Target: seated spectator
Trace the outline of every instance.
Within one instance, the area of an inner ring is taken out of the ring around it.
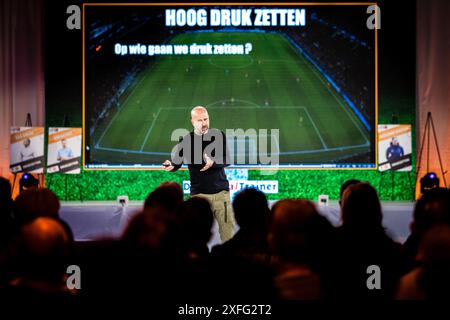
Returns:
[[[381,205],[376,191],[369,183],[358,183],[350,186],[344,191],[342,203],[342,226],[337,229],[337,245],[336,258],[334,292],[335,297],[341,299],[389,299],[393,296],[396,284],[401,273],[401,247],[386,234],[382,224],[382,214]],[[367,280],[370,275],[367,271],[368,267],[373,265],[378,266],[382,272],[381,279],[381,289],[368,290]]]
[[[72,239],[73,235],[71,228],[64,220],[60,219],[59,212],[60,206],[60,202],[56,194],[49,189],[32,187],[19,194],[14,201],[13,210],[13,217],[15,222],[20,226],[31,222],[38,217],[49,217],[58,220],[63,226]]]
[[[16,223],[14,222],[12,213],[13,203],[11,191],[11,183],[6,179],[0,176],[0,252],[9,245],[13,237],[17,234],[18,230]]]
[[[172,182],[163,182],[154,190],[149,194],[144,203],[144,208],[146,209],[155,207],[159,206],[163,208],[174,212],[183,201],[183,192],[181,187],[178,183]]]
[[[49,217],[57,219],[59,218],[60,203],[58,198],[51,190],[44,188],[30,188],[19,194],[14,202],[14,217],[19,224],[25,224],[30,222],[39,217]]]
[[[146,209],[139,213],[133,216],[122,237],[124,244],[139,250],[144,250],[162,257],[170,257],[184,255],[184,243],[182,242],[181,229],[177,222],[167,209],[157,206]]]
[[[419,247],[418,258],[421,263],[421,265],[402,277],[399,286],[397,293],[397,299],[402,300],[436,300],[449,301],[450,297],[448,288],[450,287],[450,278],[449,274],[450,266],[450,225],[441,224],[433,227],[423,234]]]
[[[149,301],[175,299],[181,296],[186,296],[184,290],[190,289],[183,285],[185,269],[184,259],[186,250],[181,235],[181,230],[174,217],[167,209],[158,206],[146,209],[134,215],[131,219],[120,240],[103,240],[83,249],[80,253],[79,259],[82,270],[86,270],[83,276],[84,285],[81,294],[84,299],[97,307],[100,300],[102,307],[110,307],[110,303],[119,297],[122,305],[132,305],[136,307],[144,307],[148,306]]]
[[[325,239],[329,239],[332,228],[329,222],[322,216],[318,212],[315,206],[312,202],[305,200],[281,200],[276,203],[272,209],[272,220],[268,237],[269,245],[276,259],[274,266],[276,270],[274,282],[281,299],[296,300],[314,300],[323,298],[324,294],[320,274],[314,270],[314,267],[320,259],[321,252],[319,243]]]
[[[73,244],[73,240],[65,227],[59,221],[49,217],[39,217],[21,227],[18,250],[19,254],[17,266],[17,271],[18,275],[10,281],[11,289],[10,294],[15,295],[24,301],[36,303],[37,300],[46,303],[69,302],[76,292],[68,289],[66,282],[66,271],[69,264],[69,260],[70,250]]]
[[[245,258],[260,263],[268,265],[270,261],[270,254],[267,243],[268,223],[270,210],[268,206],[267,199],[264,193],[253,188],[243,190],[236,195],[233,201],[233,209],[236,221],[239,227],[239,229],[233,238],[222,244],[215,246],[212,250],[212,255],[226,257],[235,256]]]
[[[339,199],[339,203],[340,207],[342,207],[342,203],[343,195],[346,189],[350,186],[361,182],[360,180],[354,179],[350,179],[348,180],[347,180],[342,184],[340,188]]]
[[[251,298],[255,301],[270,300],[276,297],[275,290],[272,283],[272,272],[268,266],[263,265],[256,259],[248,258],[259,255],[261,245],[256,238],[251,240],[245,237],[235,236],[224,244],[214,248],[215,255],[209,255],[204,251],[203,257],[200,253],[202,248],[207,250],[206,244],[211,235],[211,229],[214,217],[208,201],[198,197],[194,197],[186,201],[182,207],[184,216],[180,220],[183,229],[192,233],[194,231],[205,236],[195,236],[196,241],[191,243],[197,243],[197,259],[192,259],[192,249],[190,249],[191,258],[186,268],[186,279],[185,284],[190,288],[189,297],[200,301],[219,302],[234,299],[238,300]],[[241,225],[246,226],[252,223],[248,220],[253,220],[254,226],[248,230],[244,226],[243,236],[251,230],[266,235],[267,201],[263,193],[254,190],[247,190],[235,199],[234,206],[242,216]],[[267,248],[264,239],[261,239],[263,248]],[[196,206],[198,211],[203,211],[202,215],[194,212]],[[250,209],[250,202],[256,205]],[[261,213],[263,217],[254,217]],[[252,242],[259,243],[255,246]],[[200,225],[195,228],[195,224]]]
[[[437,189],[433,189],[423,195],[416,203],[413,214],[413,221],[410,227],[411,233],[403,245],[406,267],[408,271],[413,269],[419,265],[416,259],[419,244],[423,235],[434,226],[442,224],[450,225],[450,189],[438,188]]]
[[[187,249],[188,258],[193,259],[209,256],[209,251],[207,245],[212,235],[211,230],[213,225],[214,219],[213,211],[212,211],[210,203],[205,198],[193,197],[184,202],[180,207],[177,215],[177,219],[182,231],[182,236]]]

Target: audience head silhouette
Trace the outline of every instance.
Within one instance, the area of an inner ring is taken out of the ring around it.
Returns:
[[[282,259],[288,261],[304,263],[312,263],[313,251],[317,239],[324,235],[325,229],[328,224],[323,222],[325,218],[321,217],[312,201],[287,199],[278,201],[274,206],[272,210],[272,220],[269,235],[269,244],[273,253]]]
[[[181,187],[178,183],[172,182],[163,182],[154,190],[149,194],[144,203],[144,208],[146,209],[158,206],[171,211],[175,211],[178,207],[183,201],[183,192]]]
[[[206,199],[198,197],[194,197],[185,201],[180,207],[177,218],[179,224],[183,231],[183,237],[185,240],[191,254],[195,254],[204,253],[207,248],[207,244],[210,239],[212,234],[211,231],[214,220],[214,215],[210,203]]]
[[[132,248],[145,250],[157,255],[166,256],[173,254],[175,255],[179,253],[183,244],[181,240],[180,227],[174,219],[173,215],[167,210],[158,206],[156,207],[148,208],[137,214],[132,218],[125,231],[122,238],[124,242]]]
[[[380,202],[376,191],[370,184],[362,182],[360,183],[353,184],[346,188],[343,195],[342,208],[342,223],[345,228],[363,233],[370,230],[379,231],[382,227],[382,211]]]
[[[450,225],[450,190],[445,188],[437,188],[429,191],[423,195],[421,197],[416,203],[413,215],[414,219],[412,228],[414,233],[418,233],[420,234],[426,231],[432,227],[439,224],[445,224]]]
[[[6,178],[0,177],[0,209],[4,208],[6,206],[10,206],[12,201],[11,185],[9,181]]]
[[[350,179],[348,180],[347,180],[342,184],[340,188],[339,199],[339,205],[342,206],[342,200],[344,192],[349,186],[360,183],[362,181],[355,179]]]
[[[0,176],[0,250],[5,246],[7,246],[10,241],[15,235],[17,231],[17,225],[13,219],[12,214],[13,201],[12,198],[10,181]]]
[[[254,188],[249,188],[243,190],[236,195],[233,201],[233,208],[236,221],[241,230],[254,229],[266,229],[270,211],[268,205],[267,199],[264,193]]]
[[[419,282],[424,291],[427,298],[432,299],[444,300],[448,301],[450,294],[448,289],[450,285],[450,278],[449,274],[450,266],[450,225],[437,225],[426,232],[421,242],[420,249],[420,254],[422,262],[422,266],[420,274]]]
[[[18,222],[22,224],[30,222],[39,217],[47,217],[58,218],[59,216],[60,203],[56,195],[51,190],[44,188],[30,188],[21,193],[15,200],[14,207],[14,215]]]
[[[67,260],[72,242],[71,236],[66,230],[65,226],[55,219],[48,217],[39,217],[29,223],[22,226],[20,237],[20,249],[23,260],[22,266],[24,269],[25,276],[49,279],[61,280],[67,267]]]

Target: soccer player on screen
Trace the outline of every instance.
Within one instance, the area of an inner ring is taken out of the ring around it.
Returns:
[[[229,165],[228,154],[225,135],[222,131],[215,129],[209,127],[209,116],[205,107],[197,106],[191,110],[191,122],[194,128],[192,132],[182,138],[171,160],[166,160],[163,164],[164,170],[173,172],[179,169],[183,163],[187,164],[189,170],[191,185],[190,192],[191,196],[197,196],[206,198],[210,203],[219,226],[219,232],[222,242],[229,240],[233,236],[234,228],[234,218],[230,199],[229,184],[225,174],[224,168]]]

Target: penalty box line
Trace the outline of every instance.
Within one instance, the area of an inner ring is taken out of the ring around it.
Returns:
[[[354,118],[346,106],[342,103],[340,99],[332,89],[330,89],[321,76],[310,64],[307,60],[307,63],[306,63],[313,72],[316,77],[320,80],[336,101],[342,108],[346,113],[355,126],[360,132],[366,143],[368,142],[368,138],[355,120]]]
[[[157,112],[155,117],[154,117],[152,122],[148,130],[147,131],[146,135],[142,144],[141,143],[140,151],[143,151],[143,149],[146,143],[153,128],[160,113],[163,108],[159,108]]]
[[[156,122],[160,114],[161,110],[171,110],[175,109],[182,110],[192,109],[189,107],[173,107],[169,108],[159,108],[149,128],[146,133],[143,143],[141,145],[139,150],[126,149],[105,147],[101,146],[99,142],[95,147],[100,150],[109,151],[149,154],[153,154],[158,155],[162,154],[166,155],[171,153],[154,152],[148,151],[143,151],[143,149],[148,140]],[[277,106],[275,107],[270,107],[273,109],[301,109],[305,110],[306,115],[313,126],[315,131],[322,143],[323,149],[317,149],[301,151],[302,152],[317,152],[320,150],[327,151],[328,148],[318,128],[309,112],[307,107],[303,106]],[[265,109],[268,107],[256,106],[228,106],[223,108],[219,107],[212,109],[231,109],[229,108],[238,109]],[[273,135],[270,135],[272,140],[276,141],[278,152],[281,155],[286,153],[281,151],[279,143],[274,138],[273,140]],[[292,152],[298,152],[297,150]]]
[[[137,89],[148,75],[150,72],[145,71],[145,73],[143,76],[132,90],[128,96],[123,103],[122,103],[120,108],[113,117],[106,128],[103,132],[98,141],[96,145],[96,148],[101,147],[101,142],[103,139],[105,135],[112,125],[121,111],[125,108],[128,101],[134,94]],[[159,62],[155,62],[155,63],[151,68],[149,71],[151,71],[155,68],[153,67]]]

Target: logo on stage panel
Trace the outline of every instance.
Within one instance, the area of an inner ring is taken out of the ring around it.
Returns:
[[[236,193],[244,189],[249,188],[254,188],[259,190],[267,194],[278,194],[278,180],[230,180],[229,183],[230,194],[233,196],[235,192]],[[182,184],[183,191],[186,195],[190,193],[190,181],[186,180]]]
[[[10,171],[13,173],[27,172],[32,173],[43,173],[44,165],[44,127],[11,127],[10,132]]]
[[[379,171],[385,171],[389,170],[398,171],[412,171],[412,148],[411,125],[394,124],[396,125],[378,125],[378,151]]]
[[[49,127],[48,145],[47,168],[47,173],[56,173],[56,172],[72,174],[76,174],[80,173],[81,147],[82,140],[81,137],[81,128]]]

